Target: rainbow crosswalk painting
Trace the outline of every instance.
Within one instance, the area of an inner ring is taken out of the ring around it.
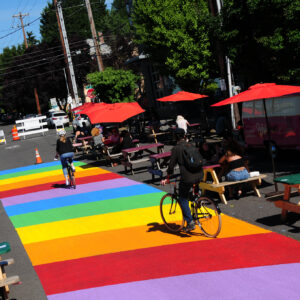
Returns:
[[[76,190],[62,188],[64,181],[59,161],[9,170],[0,172],[0,198],[5,209],[21,240],[47,295],[49,300],[103,299],[107,300],[152,299],[298,299],[300,292],[297,274],[300,274],[300,243],[292,239],[222,214],[222,230],[217,239],[206,238],[197,230],[191,235],[182,233],[174,234],[167,231],[162,223],[159,211],[159,204],[164,192],[151,186],[126,178],[98,167],[80,162],[76,162]]]

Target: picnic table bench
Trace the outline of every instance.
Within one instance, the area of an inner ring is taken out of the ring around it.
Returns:
[[[164,144],[160,143],[153,143],[155,144],[150,144],[122,150],[123,158],[122,163],[124,166],[125,171],[127,174],[127,168],[129,167],[132,174],[133,175],[134,174],[133,165],[139,164],[150,160],[150,159],[149,155],[144,155],[144,152],[151,155],[152,154],[157,154],[150,149],[152,149],[156,148],[157,149],[157,153],[163,152],[163,150]],[[136,154],[140,156],[141,157],[136,159],[134,158],[133,160],[132,154]]]
[[[123,153],[122,152],[114,153],[112,152],[114,148],[115,144],[108,142],[111,140],[107,140],[103,143],[107,146],[105,151],[106,153],[107,158],[110,162],[112,167],[114,166],[113,164],[113,160],[119,158],[123,157]],[[132,141],[137,147],[139,144],[139,139],[133,139]]]
[[[294,212],[299,214],[300,212],[300,202],[296,203],[292,203],[290,200],[291,196],[291,192],[292,188],[296,188],[298,191],[298,195],[300,192],[300,174],[291,174],[293,175],[288,175],[280,177],[275,178],[274,181],[278,183],[282,183],[284,186],[284,192],[283,199],[275,201],[274,202],[275,206],[281,208],[282,210],[281,215],[281,219],[283,222],[286,221],[288,211]]]
[[[80,140],[81,144],[82,145],[79,145],[80,143],[77,143],[79,146],[77,146],[78,148],[82,150],[82,154],[84,157],[84,155],[89,153],[89,152],[92,148],[91,142],[93,139],[93,137],[91,136],[88,136],[79,138],[78,139],[79,142]],[[74,144],[73,145],[74,147]]]
[[[224,204],[228,204],[225,195],[225,187],[248,182],[251,183],[253,189],[255,193],[258,197],[262,197],[261,196],[259,191],[256,186],[261,184],[261,180],[267,176],[265,174],[261,174],[257,176],[251,177],[247,179],[238,181],[228,181],[220,182],[218,177],[215,171],[215,168],[221,167],[219,166],[221,165],[217,164],[216,165],[204,166],[203,169],[204,174],[203,179],[203,180],[199,185],[202,191],[203,196],[206,190],[207,190],[215,192],[219,194],[220,198],[220,199]],[[212,179],[212,183],[208,178],[208,174],[210,174]]]
[[[152,174],[152,181],[154,181],[155,177],[155,175],[160,177],[161,180],[163,176],[163,171],[164,173],[167,169],[167,165],[166,165],[169,160],[171,156],[171,151],[167,151],[169,152],[157,153],[159,154],[153,154],[149,156],[151,164],[151,167],[148,168],[148,172]]]
[[[9,287],[9,285],[13,284],[17,284],[21,282],[20,281],[19,276],[15,276],[7,277],[5,267],[6,267],[14,263],[14,259],[10,258],[10,259],[1,260],[1,255],[0,258],[0,293],[1,299],[8,299]],[[10,247],[9,243],[5,242],[4,243],[0,243],[0,255],[6,253],[10,251]]]

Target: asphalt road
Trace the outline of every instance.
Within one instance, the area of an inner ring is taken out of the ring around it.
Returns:
[[[227,205],[218,202],[222,212],[226,214],[264,228],[284,235],[300,241],[300,215],[289,213],[287,222],[283,225],[280,219],[280,209],[275,207],[273,203],[266,201],[263,195],[274,190],[273,179],[270,159],[266,155],[262,150],[253,150],[249,152],[250,162],[250,166],[253,171],[256,170],[268,175],[260,189],[263,198],[256,197],[251,190],[242,198],[238,200],[229,200]],[[19,275],[22,281],[21,285],[15,286],[11,289],[10,298],[25,300],[37,300],[46,299],[43,289],[19,238],[15,230],[3,209],[2,205],[0,205],[0,232],[1,236],[0,241],[8,241],[12,248],[11,252],[2,256],[5,258],[13,257],[16,263],[7,269],[9,275]],[[47,132],[45,136],[37,135],[29,137],[25,140],[16,141],[12,141],[11,130],[13,125],[8,125],[4,126],[0,124],[0,129],[3,129],[6,135],[7,144],[0,145],[0,170],[5,170],[35,164],[35,148],[37,148],[44,163],[53,161],[57,136],[54,130]],[[293,173],[298,173],[300,169],[300,163],[299,154],[294,151],[287,151],[280,154],[276,162],[277,175]],[[93,163],[114,172],[117,172],[134,180],[150,184],[165,191],[169,188],[160,186],[158,181],[153,183],[151,181],[151,175],[143,168],[138,169],[135,175],[130,175],[124,174],[124,170],[122,165],[113,168],[100,162],[96,162],[92,157],[80,158],[79,159],[89,163]],[[217,194],[211,193],[209,195],[219,202]],[[70,128],[66,131],[71,135],[72,131]],[[280,190],[284,188],[279,185]],[[149,165],[145,163],[145,167]]]

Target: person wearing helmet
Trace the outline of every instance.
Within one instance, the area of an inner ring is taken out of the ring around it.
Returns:
[[[57,158],[59,154],[61,162],[63,171],[66,181],[66,185],[69,185],[67,169],[67,159],[71,159],[72,161],[71,166],[73,170],[73,172],[75,172],[75,168],[73,162],[74,153],[73,150],[71,139],[66,137],[66,132],[65,130],[61,130],[60,132],[59,130],[59,139],[57,140],[56,149],[56,158]]]

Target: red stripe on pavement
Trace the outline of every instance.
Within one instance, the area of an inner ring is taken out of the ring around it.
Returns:
[[[260,234],[229,238],[215,239],[149,248],[91,257],[36,266],[35,269],[41,281],[47,295],[114,284],[188,274],[242,268],[300,262],[300,242],[275,233]]]
[[[16,189],[9,190],[0,192],[0,199],[3,198],[31,193],[48,190],[58,188],[54,185],[60,185],[65,183],[65,181],[64,180],[56,182],[55,183],[51,182],[44,184],[38,185],[38,181],[37,179],[37,184],[36,186],[32,186]],[[121,178],[122,176],[118,174],[112,173],[103,173],[105,174],[100,174],[96,175],[77,178],[76,179],[76,183],[77,185],[90,183],[100,181],[110,180],[112,179]]]

